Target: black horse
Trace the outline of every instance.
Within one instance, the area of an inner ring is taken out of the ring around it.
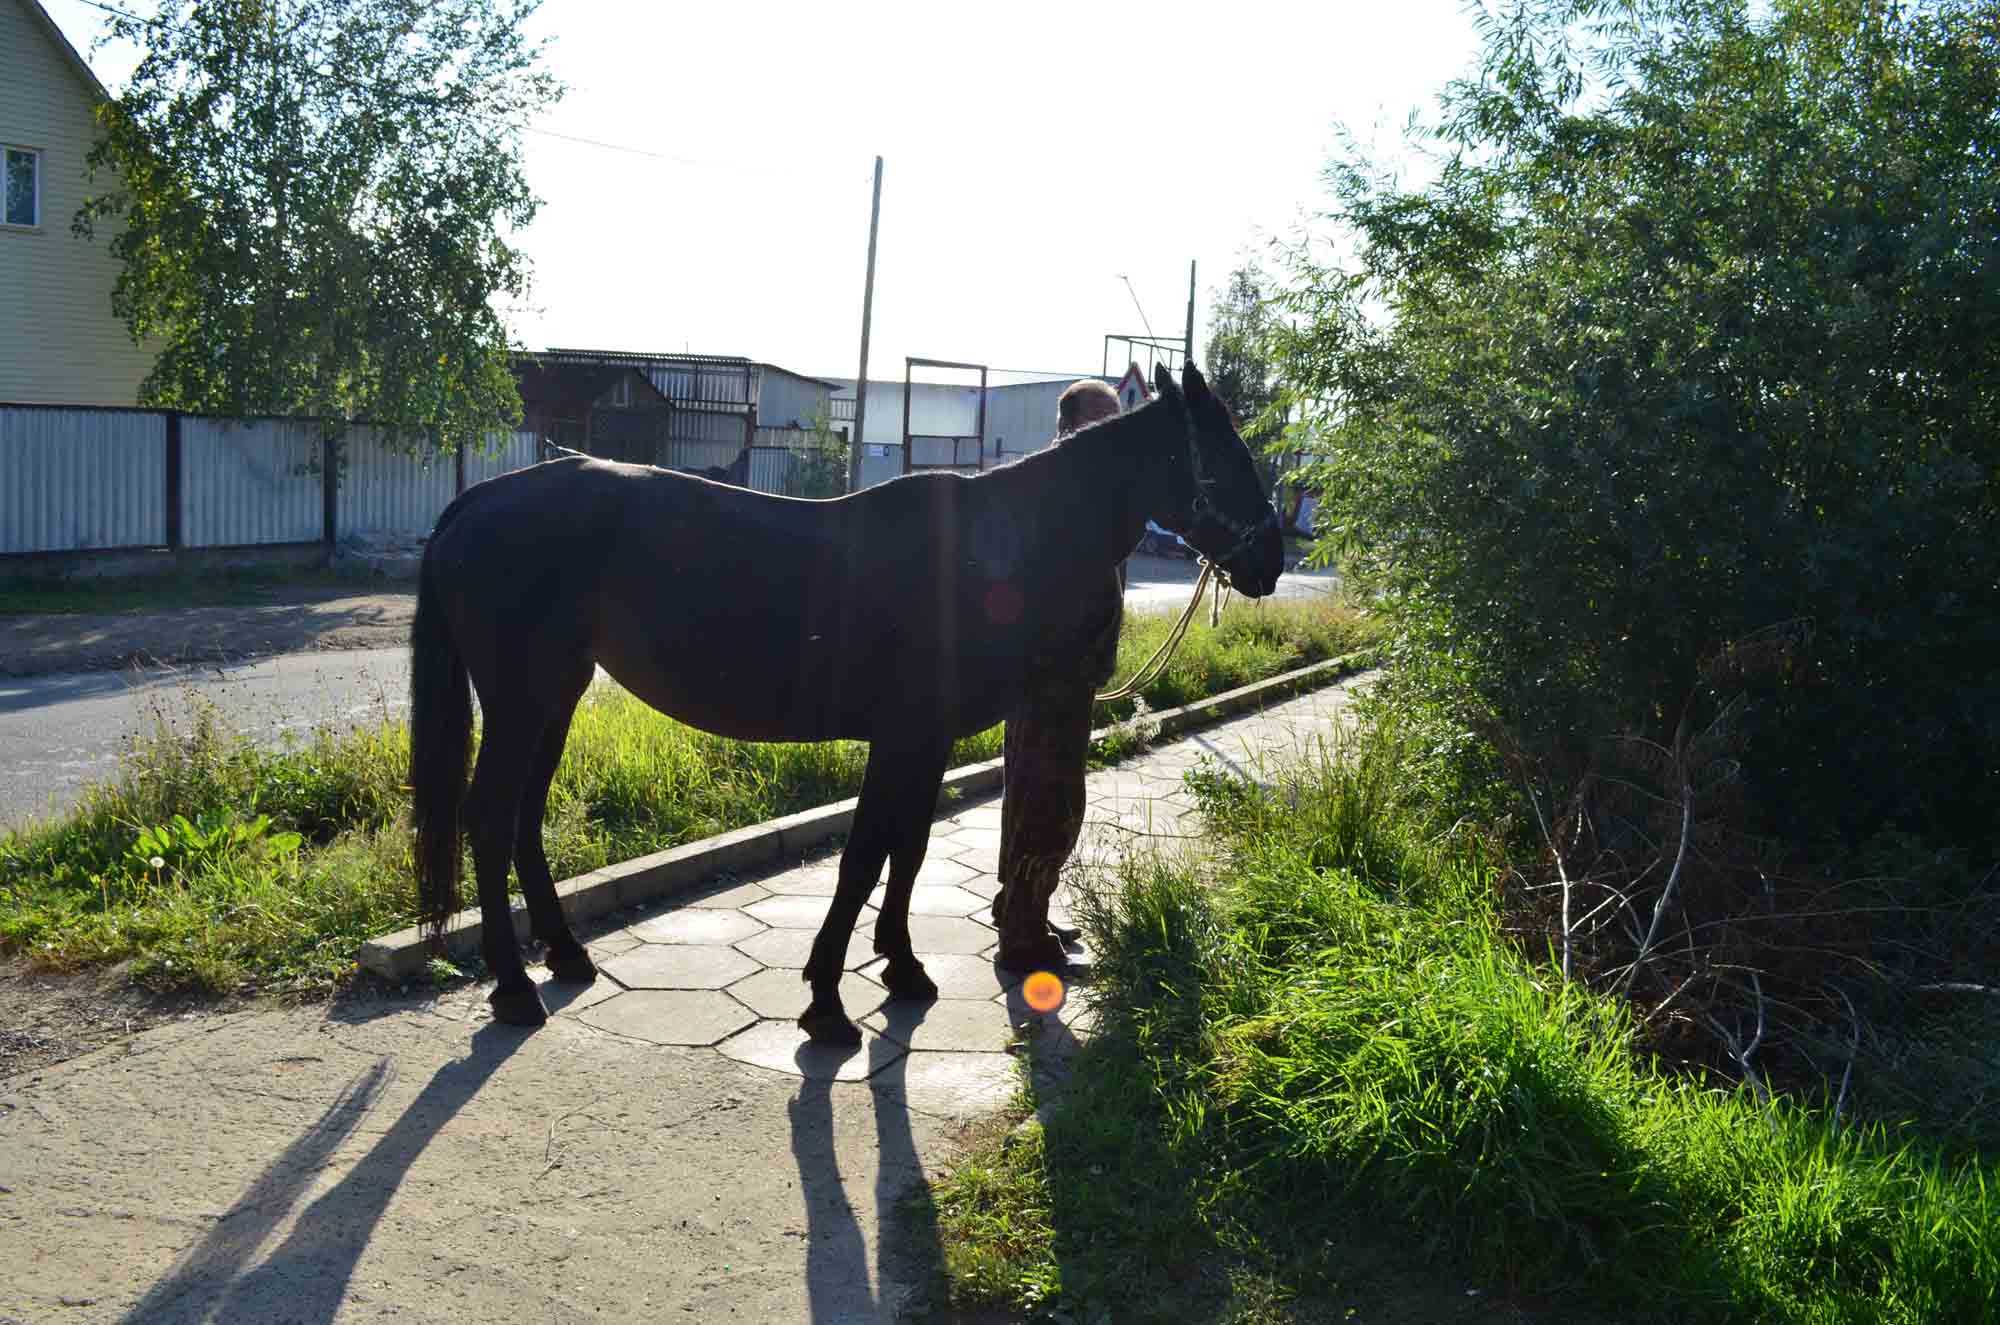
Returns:
[[[558,459],[475,485],[443,512],[423,557],[412,643],[412,809],[421,913],[436,933],[458,906],[462,804],[479,891],[484,959],[498,982],[490,1001],[501,1022],[540,1025],[547,1013],[513,936],[506,889],[510,859],[555,980],[590,983],[596,970],[561,914],[541,836],[545,804],[574,710],[599,665],[652,707],[706,731],[749,741],[864,740],[871,750],[833,901],[804,970],[813,997],[798,1023],[816,1041],[859,1043],[837,993],[850,934],[887,858],[891,869],[873,943],[889,959],[881,977],[894,998],[934,999],[937,990],[912,951],[906,916],[952,741],[1001,721],[1020,700],[1031,662],[1076,629],[1079,602],[1137,545],[1149,518],[1185,537],[1251,598],[1272,592],[1283,556],[1275,513],[1225,408],[1190,364],[1180,387],[1159,371],[1157,398],[1129,414],[1091,426],[1043,451],[978,476],[938,473],[905,477],[836,500],[810,501],[764,495],[658,469],[583,458]],[[479,696],[485,727],[468,792],[472,689]]]

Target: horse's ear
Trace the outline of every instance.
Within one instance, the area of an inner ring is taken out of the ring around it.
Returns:
[[[1190,401],[1199,401],[1212,395],[1204,378],[1191,359],[1183,364],[1183,385],[1186,395]]]
[[[1157,396],[1180,399],[1181,393],[1170,372],[1162,365],[1156,364],[1154,370],[1154,380]]]

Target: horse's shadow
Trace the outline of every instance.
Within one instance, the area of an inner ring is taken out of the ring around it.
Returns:
[[[928,1191],[928,1184],[912,1128],[905,1079],[908,1055],[899,1055],[867,1080],[876,1133],[876,1257],[871,1268],[866,1239],[841,1172],[833,1112],[839,1064],[859,1053],[882,1054],[892,1049],[888,1041],[872,1036],[864,1047],[838,1050],[802,1044],[797,1063],[806,1076],[789,1107],[793,1149],[807,1215],[807,1284],[810,1320],[816,1324],[895,1318],[908,1297],[935,1278],[943,1256]],[[912,1026],[923,1019],[922,1005],[899,1005],[898,1026]]]
[[[367,1117],[395,1075],[393,1058],[383,1057],[354,1080],[311,1128],[274,1161],[204,1238],[124,1316],[127,1322],[258,1320],[279,1317],[303,1325],[334,1320],[341,1308],[356,1264],[408,1170],[444,1126],[459,1113],[527,1037],[518,1029],[489,1023],[473,1035],[467,1056],[443,1066],[357,1165],[300,1213],[284,1242],[247,1275],[242,1272],[338,1150]]]

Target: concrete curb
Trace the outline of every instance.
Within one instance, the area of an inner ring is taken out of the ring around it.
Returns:
[[[558,899],[573,926],[626,907],[687,892],[716,874],[748,872],[787,859],[794,861],[848,831],[858,800],[850,798],[615,864],[557,883]],[[1158,729],[1152,740],[1167,738],[1343,679],[1366,666],[1367,651],[1325,661],[1150,716]],[[406,980],[422,972],[432,953],[418,927],[410,927],[366,941],[357,957],[361,968],[393,981]],[[1003,779],[1003,760],[996,759],[949,770],[942,784],[941,803],[1000,791]],[[446,950],[456,953],[476,950],[482,928],[477,907],[456,912],[445,929]],[[527,938],[530,918],[519,902],[511,910],[517,939]],[[1113,729],[1093,730],[1093,743]]]

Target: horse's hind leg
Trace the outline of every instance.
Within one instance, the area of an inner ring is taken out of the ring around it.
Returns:
[[[914,954],[908,926],[909,906],[916,876],[926,856],[946,756],[938,759],[927,790],[913,791],[907,802],[896,806],[898,820],[891,850],[889,874],[874,939],[875,951],[888,957],[881,979],[893,999],[927,1001],[938,997],[938,989]]]
[[[481,950],[497,986],[489,997],[496,1019],[511,1025],[536,1026],[546,1021],[547,1013],[534,984],[527,974],[513,927],[507,883],[520,806],[541,731],[540,719],[517,707],[486,705],[480,749],[464,812],[472,851],[481,909]]]
[[[872,747],[856,814],[841,859],[835,896],[817,937],[804,975],[812,990],[812,1001],[798,1023],[814,1041],[840,1045],[860,1044],[860,1032],[845,1015],[838,991],[849,941],[866,899],[892,850],[909,858],[911,823],[918,822],[926,836],[935,807],[947,752],[920,752],[888,748],[878,741]],[[905,879],[902,908],[892,919],[885,901],[884,922],[900,932],[900,940],[890,949],[892,965],[923,976],[911,950],[907,927],[908,883],[922,859],[922,839],[918,840]]]
[[[583,946],[576,940],[560,907],[544,845],[543,830],[548,793],[558,768],[577,700],[588,684],[590,672],[584,671],[583,682],[544,727],[520,802],[514,849],[514,867],[528,908],[533,936],[545,944],[548,969],[558,982],[589,985],[598,974]]]

